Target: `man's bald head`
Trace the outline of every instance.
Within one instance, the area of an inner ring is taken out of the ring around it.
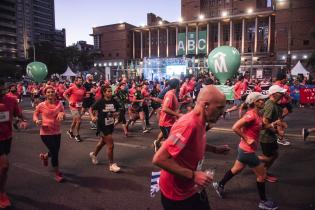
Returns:
[[[212,85],[207,85],[207,86],[201,89],[199,95],[198,93],[197,103],[210,103],[214,101],[225,101],[225,96],[219,89]]]

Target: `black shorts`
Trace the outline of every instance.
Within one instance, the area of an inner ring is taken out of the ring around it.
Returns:
[[[132,105],[131,108],[132,113],[133,112],[138,112],[136,113],[143,112],[143,107],[139,105]]]
[[[120,109],[118,121],[119,122],[123,124],[126,124],[125,109],[122,109],[121,111]]]
[[[97,134],[99,136],[105,136],[110,135],[112,134],[114,129],[114,125],[110,125],[108,126],[103,126],[102,128],[98,129]]]
[[[153,110],[155,110],[161,107],[161,104],[151,103],[151,106]]]
[[[260,143],[263,154],[267,157],[271,157],[276,155],[278,151],[278,144],[276,140],[275,142],[269,143],[262,143],[262,142]]]
[[[93,98],[84,98],[83,100],[82,107],[86,109],[91,107],[95,101]]]
[[[166,139],[167,139],[170,133],[171,127],[166,127],[160,126],[160,129],[163,135],[163,138]]]
[[[0,141],[0,155],[5,155],[3,154],[8,155],[10,152],[12,140],[12,138],[9,138],[9,139],[2,141]]]
[[[253,152],[249,152],[251,153],[246,152],[240,148],[238,148],[238,153],[237,160],[244,164],[248,165],[250,168],[254,168],[258,166],[260,163],[260,161],[256,154]]]
[[[293,107],[291,103],[286,103],[288,104],[283,104],[279,105],[283,108],[282,109],[286,108],[289,112],[290,113],[292,113],[293,109]]]
[[[161,192],[161,201],[164,208],[164,210],[209,210],[211,209],[209,204],[207,195],[205,190],[202,191],[202,192],[194,194],[194,195],[184,200],[177,201],[175,200],[171,200],[167,198]]]

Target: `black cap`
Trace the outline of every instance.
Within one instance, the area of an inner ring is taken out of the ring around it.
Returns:
[[[177,88],[180,84],[180,81],[177,79],[175,78],[168,81],[168,83],[170,88],[173,89]]]

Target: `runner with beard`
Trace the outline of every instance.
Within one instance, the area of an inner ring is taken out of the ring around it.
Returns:
[[[11,148],[12,136],[12,123],[13,117],[17,117],[21,120],[20,127],[22,128],[26,128],[27,124],[24,118],[18,105],[17,100],[6,95],[6,90],[5,86],[4,81],[0,81],[0,208],[4,209],[11,206],[11,202],[5,191],[5,188],[8,176],[9,165],[9,161],[8,156],[10,152]]]
[[[44,90],[44,94],[47,99],[43,102],[42,102],[37,106],[33,116],[33,120],[36,125],[40,126],[40,136],[43,142],[48,149],[48,153],[41,153],[39,157],[43,162],[43,166],[48,166],[48,159],[51,158],[51,164],[54,169],[55,173],[55,179],[57,182],[61,182],[65,179],[59,169],[59,153],[61,137],[60,122],[65,118],[64,108],[61,102],[56,99],[56,93],[55,88],[51,86],[47,86]],[[41,119],[39,118],[41,114]]]
[[[85,95],[86,91],[84,87],[82,87],[82,81],[83,81],[81,77],[76,77],[75,80],[74,84],[70,88],[65,91],[63,95],[64,97],[69,103],[70,110],[73,118],[72,123],[70,128],[67,132],[67,135],[72,139],[74,138],[77,142],[81,142],[80,133],[81,118],[83,109],[82,105],[83,103],[83,99]]]
[[[107,154],[109,162],[109,170],[116,173],[120,171],[120,167],[114,162],[114,145],[112,135],[114,127],[115,118],[118,117],[119,104],[113,99],[112,94],[112,88],[109,86],[103,86],[102,89],[102,94],[103,98],[95,102],[92,106],[89,112],[90,112],[91,120],[97,124],[97,134],[101,137],[94,151],[89,154],[93,164],[98,164],[97,156],[99,152],[103,147],[106,143],[107,149]]]
[[[15,84],[11,84],[9,87],[9,92],[6,94],[7,96],[12,98],[16,100],[19,105],[20,102],[20,97],[17,91],[17,88]],[[13,121],[13,127],[17,130],[19,130],[18,123],[19,123],[19,119],[15,118]],[[20,110],[21,108],[20,112],[22,113],[22,108],[19,106]]]

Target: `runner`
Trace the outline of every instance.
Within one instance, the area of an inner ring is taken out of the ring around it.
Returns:
[[[143,82],[142,88],[141,91],[142,96],[143,94],[144,100],[142,104],[142,106],[145,116],[145,120],[147,129],[150,130],[152,129],[148,127],[151,125],[150,124],[149,119],[150,117],[149,116],[150,114],[149,109],[150,93],[149,88],[149,84],[147,82]]]
[[[128,93],[126,90],[126,83],[122,82],[118,85],[118,88],[115,95],[116,96],[115,98],[119,104],[120,108],[119,109],[119,117],[117,121],[116,120],[115,125],[119,124],[117,123],[122,123],[123,130],[126,137],[128,136],[128,131],[126,125],[126,111],[128,108]]]
[[[93,75],[89,74],[86,75],[86,80],[83,85],[86,91],[85,95],[83,99],[83,102],[82,107],[83,107],[82,111],[82,115],[85,114],[86,110],[87,112],[91,106],[95,101],[94,99],[93,84],[93,79],[94,81]],[[94,130],[96,129],[96,125],[91,121],[90,122],[90,127],[93,131]]]
[[[277,85],[274,85],[269,88],[269,100],[265,103],[263,119],[263,125],[264,129],[261,133],[260,140],[261,147],[263,155],[259,157],[265,164],[267,170],[271,167],[274,162],[278,157],[278,150],[277,135],[278,133],[277,128],[279,120],[282,116],[282,108],[278,103],[286,92],[286,90]],[[270,182],[275,182],[279,179],[273,175],[272,175],[267,172],[266,180]]]
[[[50,86],[47,86],[44,91],[46,99],[44,102],[42,102],[37,106],[33,116],[33,120],[36,125],[40,126],[40,136],[43,142],[49,151],[46,153],[40,153],[39,157],[43,162],[43,166],[48,166],[48,158],[51,158],[51,164],[54,169],[55,173],[55,180],[58,182],[62,182],[64,179],[62,174],[59,169],[59,153],[61,136],[60,123],[65,117],[64,108],[61,102],[56,99],[56,93],[54,87]],[[41,114],[41,120],[39,119]]]
[[[170,89],[166,94],[163,101],[162,105],[162,109],[160,115],[159,123],[160,129],[163,135],[163,138],[166,139],[168,138],[171,128],[175,122],[178,117],[179,119],[182,115],[179,111],[179,103],[176,94],[177,93],[179,92],[179,88],[180,82],[178,79],[173,79],[168,82]],[[158,139],[153,142],[155,152],[160,148],[161,144],[161,139]]]
[[[161,198],[162,204],[165,210],[210,210],[210,208],[205,188],[211,184],[213,177],[202,171],[202,167],[205,151],[209,151],[217,153],[225,153],[230,150],[228,146],[223,146],[217,147],[206,144],[206,123],[216,123],[224,111],[225,103],[225,95],[213,86],[207,86],[200,91],[196,105],[193,110],[179,119],[172,127],[169,137],[162,146],[155,154],[153,158],[153,163],[162,169],[159,183],[161,191]]]
[[[6,90],[5,86],[4,81],[0,81],[0,208],[6,208],[11,206],[11,202],[5,191],[5,188],[7,180],[9,167],[9,161],[8,156],[10,152],[12,139],[12,123],[13,117],[17,117],[21,120],[20,127],[26,128],[27,124],[23,117],[23,116],[16,100],[10,97],[6,96]]]
[[[74,138],[77,142],[81,142],[82,140],[79,133],[80,129],[82,112],[82,104],[84,96],[86,91],[84,87],[82,87],[82,78],[80,77],[76,77],[75,80],[74,85],[65,91],[63,95],[64,97],[69,103],[70,110],[73,118],[72,123],[70,128],[67,132],[67,134],[71,139]],[[75,133],[76,135],[73,134]]]
[[[264,107],[264,100],[269,96],[265,96],[257,92],[251,92],[247,97],[245,102],[247,103],[250,109],[243,117],[234,124],[232,128],[235,133],[241,137],[241,140],[238,147],[238,154],[237,159],[231,169],[225,173],[224,177],[218,182],[214,182],[213,186],[220,198],[224,198],[224,188],[227,182],[231,179],[237,174],[241,172],[247,165],[251,168],[256,175],[257,187],[259,195],[261,200],[259,203],[258,207],[262,209],[268,209],[270,210],[277,209],[277,205],[272,201],[267,199],[265,193],[265,186],[266,170],[255,153],[258,147],[259,143],[259,134],[262,127],[262,116],[260,112]]]
[[[94,151],[89,154],[93,164],[98,164],[97,155],[102,148],[106,143],[107,149],[107,154],[109,162],[109,170],[116,173],[120,171],[120,167],[113,161],[114,145],[112,135],[114,129],[114,125],[115,119],[118,115],[117,111],[119,107],[118,103],[112,98],[112,88],[109,86],[102,87],[102,92],[103,98],[93,104],[90,110],[90,115],[93,122],[97,123],[97,134],[101,137]]]

